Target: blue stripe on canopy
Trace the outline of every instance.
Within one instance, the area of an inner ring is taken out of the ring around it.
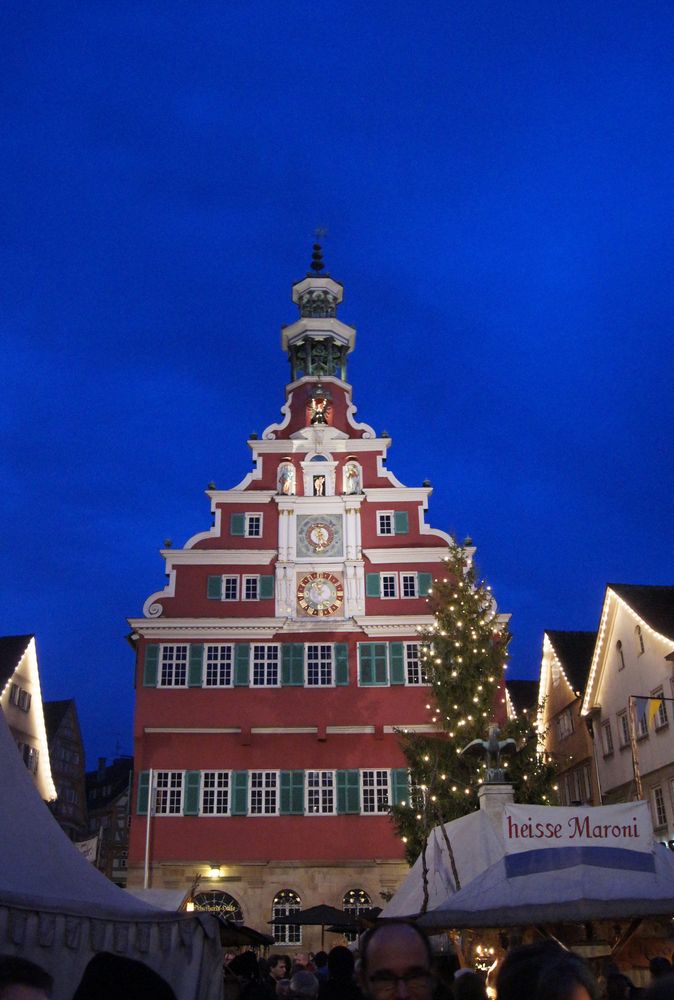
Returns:
[[[506,855],[504,859],[507,877],[517,877],[540,872],[560,870],[581,865],[590,865],[605,868],[651,872],[655,872],[655,859],[652,853],[638,852],[620,848],[589,846],[575,846],[533,850],[515,854]]]

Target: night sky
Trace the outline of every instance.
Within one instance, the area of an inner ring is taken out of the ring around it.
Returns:
[[[544,629],[595,629],[606,582],[674,584],[672,537],[674,402],[672,348],[674,305],[674,3],[451,0],[347,2],[62,2],[9,0],[0,10],[1,321],[2,327],[0,578],[3,634],[36,633],[44,698],[76,698],[89,761],[132,750],[133,664],[126,622],[165,581],[159,550],[168,537],[178,546],[211,523],[205,487],[234,487],[251,468],[246,438],[278,419],[290,370],[280,347],[280,325],[296,319],[289,289],[308,269],[314,230],[324,226],[327,269],[346,286],[339,317],[359,330],[348,372],[360,418],[393,437],[388,466],[406,486],[432,480],[429,523],[475,541],[479,569],[512,619],[511,677],[537,677]]]

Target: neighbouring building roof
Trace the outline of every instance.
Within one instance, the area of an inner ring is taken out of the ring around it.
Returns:
[[[597,633],[593,631],[545,631],[562,666],[567,679],[575,692],[583,693],[587,682],[596,642]]]
[[[128,790],[130,773],[133,769],[133,757],[127,756],[115,759],[111,764],[106,765],[102,759],[98,768],[85,774],[87,796],[87,802],[90,810],[97,810],[103,808],[116,799],[119,795]]]
[[[0,636],[0,690],[1,692],[9,679],[17,668],[22,657],[33,635],[27,633],[26,635],[8,636]]]
[[[520,680],[508,679],[506,682],[506,687],[514,710],[517,716],[525,713],[536,712],[538,703],[539,685],[539,680]]]
[[[73,704],[73,699],[65,699],[67,700],[50,701],[44,702],[43,707],[47,734],[49,741],[53,738],[62,722],[68,710]]]
[[[615,584],[608,584],[608,588],[613,591],[633,609],[651,628],[665,636],[674,640],[674,586],[662,586]]]

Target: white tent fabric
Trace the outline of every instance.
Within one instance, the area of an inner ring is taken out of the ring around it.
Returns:
[[[21,955],[41,965],[55,977],[54,1000],[70,1000],[89,959],[98,951],[109,951],[145,962],[169,981],[180,1000],[219,1000],[222,996],[222,953],[216,919],[204,914],[182,916],[153,908],[113,885],[78,853],[38,796],[0,710],[0,842],[2,846],[2,870],[0,876],[0,954]]]
[[[462,889],[504,854],[503,838],[500,826],[492,823],[489,812],[481,809],[444,825],[444,830],[453,852]],[[441,828],[437,826],[431,833],[427,841],[426,858],[428,869],[428,910],[437,907],[455,893],[455,885],[446,843]],[[421,856],[416,861],[398,890],[380,914],[383,918],[414,915],[421,912],[423,903],[423,866]]]
[[[459,892],[451,896],[433,910],[419,918],[419,924],[431,932],[443,929],[467,927],[498,927],[608,919],[621,919],[674,914],[674,853],[662,845],[655,845],[655,873],[585,865],[507,878],[504,859],[499,860]]]

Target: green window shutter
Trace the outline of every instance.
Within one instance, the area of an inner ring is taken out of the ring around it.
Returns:
[[[143,771],[139,774],[137,794],[137,815],[147,815],[148,811],[149,795],[149,771]]]
[[[259,579],[259,595],[260,599],[270,599],[274,597],[274,587],[275,579],[273,575],[261,575]]]
[[[241,513],[233,513],[230,517],[230,534],[233,536],[244,536],[245,526],[245,514]]]
[[[408,517],[408,513],[405,511],[394,511],[394,531],[396,535],[402,534],[406,534],[409,532]]]
[[[366,597],[380,597],[380,573],[368,573],[366,576]]]
[[[280,775],[280,814],[304,814],[304,771],[300,770],[293,771],[282,771]]]
[[[409,799],[410,792],[409,783],[409,776],[406,768],[391,769],[391,783],[392,797],[391,804],[398,805]]]
[[[249,686],[249,681],[250,645],[247,643],[236,644],[235,651],[234,686]]]
[[[417,573],[417,584],[419,596],[426,597],[432,586],[433,580],[431,573]]]
[[[373,659],[374,679],[373,683],[378,684],[386,684],[388,679],[387,662],[387,643],[373,643]]]
[[[359,685],[370,685],[374,683],[373,652],[373,643],[360,643],[358,649],[359,671]]]
[[[390,644],[389,650],[390,658],[390,683],[399,685],[405,683],[405,673],[404,650],[403,643],[396,642]]]
[[[203,660],[203,654],[204,648],[203,644],[191,644],[189,651],[188,687],[202,687]]]
[[[248,810],[248,771],[234,771],[232,775],[231,815],[246,815]]]
[[[187,771],[184,776],[183,803],[183,815],[187,816],[198,815],[199,811],[200,771]]]
[[[287,686],[304,686],[304,645],[301,643],[287,643],[282,646],[282,685]]]
[[[157,685],[158,668],[159,660],[159,653],[160,649],[159,645],[148,645],[145,649],[143,681],[143,686],[148,686],[153,687]]]
[[[209,575],[207,579],[207,598],[210,599],[220,600],[222,597],[222,575]]]
[[[360,811],[360,791],[359,770],[338,770],[336,774],[337,796],[337,812],[340,814],[358,814]]]
[[[334,648],[334,678],[335,684],[339,686],[348,685],[349,681],[348,644],[344,643],[337,643]]]

